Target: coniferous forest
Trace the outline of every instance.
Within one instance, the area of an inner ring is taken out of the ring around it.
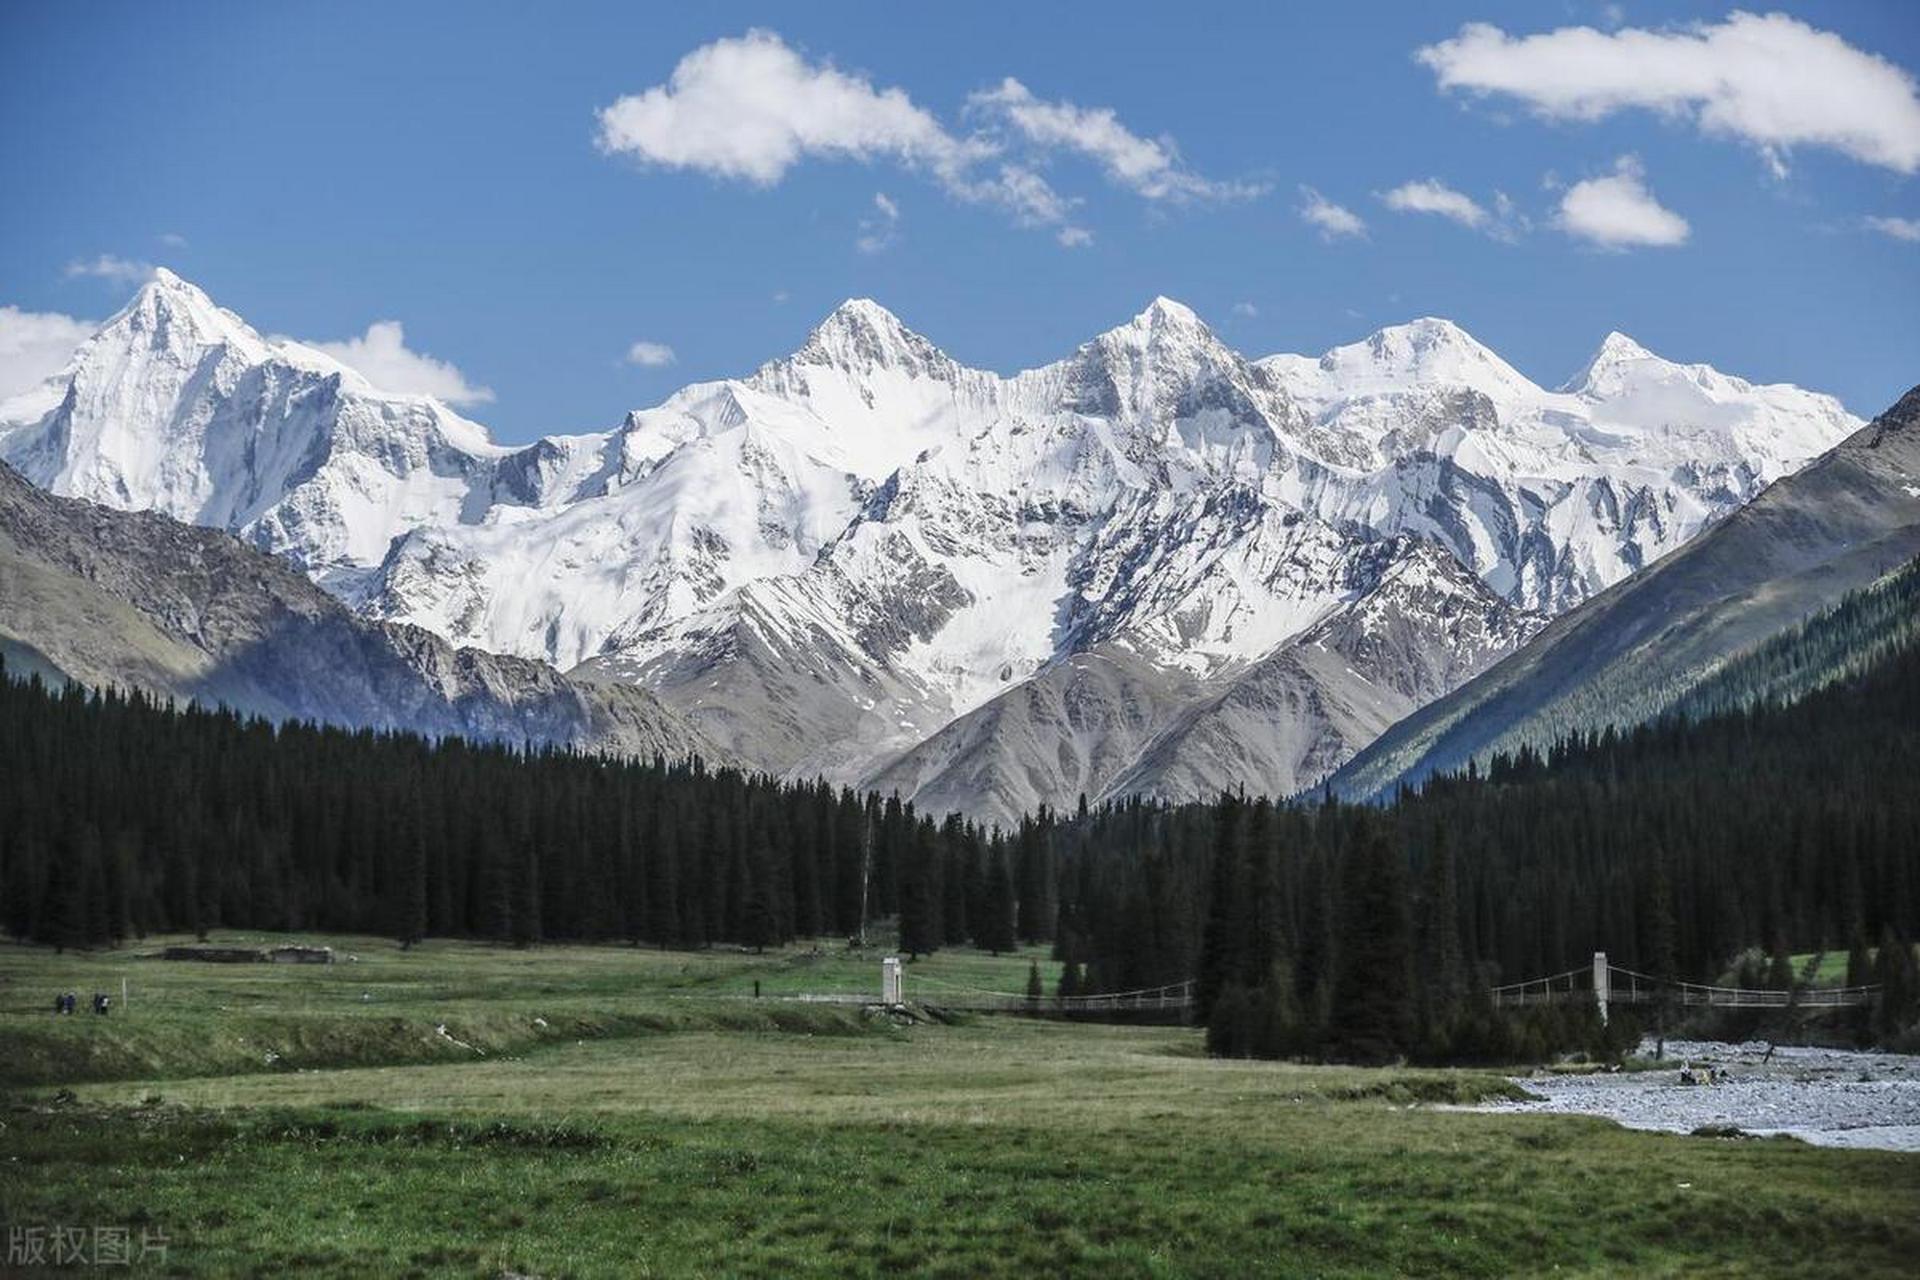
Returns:
[[[0,679],[0,925],[56,947],[216,926],[480,938],[526,946],[548,939],[619,941],[661,947],[776,944],[798,937],[859,934],[863,921],[896,918],[901,949],[914,955],[962,942],[997,951],[1047,941],[1076,992],[1125,991],[1195,978],[1214,1049],[1227,1053],[1458,1057],[1500,1053],[1503,1035],[1482,998],[1489,984],[1563,971],[1598,950],[1639,971],[1710,980],[1750,947],[1776,955],[1912,940],[1920,916],[1920,648],[1909,646],[1802,699],[1566,740],[1542,756],[1527,751],[1372,807],[1317,800],[1288,804],[1236,796],[1176,807],[1139,802],[1033,816],[1006,833],[818,783],[788,783],[692,761],[646,763],[242,719],[226,712],[166,707],[144,697]],[[1909,948],[1880,945],[1885,980],[1910,993]]]

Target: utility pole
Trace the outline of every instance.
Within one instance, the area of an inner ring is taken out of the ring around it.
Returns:
[[[869,809],[863,823],[861,901],[859,927],[859,945],[863,950],[867,945],[867,923],[873,836],[873,820]]]

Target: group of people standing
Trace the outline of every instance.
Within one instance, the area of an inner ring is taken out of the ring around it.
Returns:
[[[58,1015],[71,1015],[77,1012],[77,994],[72,992],[57,994],[54,1003],[54,1012]],[[97,992],[92,995],[92,1008],[95,1015],[105,1016],[109,1013],[111,998],[106,993]]]

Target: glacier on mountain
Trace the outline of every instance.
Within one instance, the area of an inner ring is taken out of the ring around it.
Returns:
[[[649,688],[744,764],[876,784],[1006,822],[1031,805],[1135,793],[1182,797],[1230,784],[1277,792],[1313,784],[1388,724],[1495,661],[1549,618],[1674,548],[1859,425],[1833,398],[1665,361],[1614,333],[1565,387],[1542,389],[1449,321],[1422,318],[1315,357],[1243,358],[1183,305],[1164,299],[1058,362],[1008,377],[962,366],[871,300],[843,303],[793,353],[742,378],[693,385],[605,431],[506,447],[430,398],[388,394],[317,349],[259,335],[181,278],[162,271],[45,386],[0,407],[0,456],[50,491],[224,528],[294,563],[369,617],[416,624],[452,640]]]

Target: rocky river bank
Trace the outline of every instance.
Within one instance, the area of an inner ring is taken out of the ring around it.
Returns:
[[[1533,1097],[1475,1108],[1488,1111],[1592,1114],[1608,1117],[1627,1127],[1667,1132],[1790,1136],[1818,1145],[1920,1151],[1920,1056],[1748,1043],[1667,1041],[1663,1067],[1579,1075],[1542,1072],[1514,1079]],[[1683,1083],[1683,1071],[1703,1081],[1710,1066],[1716,1083]],[[1641,1046],[1641,1057],[1651,1058],[1656,1047],[1650,1042]]]

